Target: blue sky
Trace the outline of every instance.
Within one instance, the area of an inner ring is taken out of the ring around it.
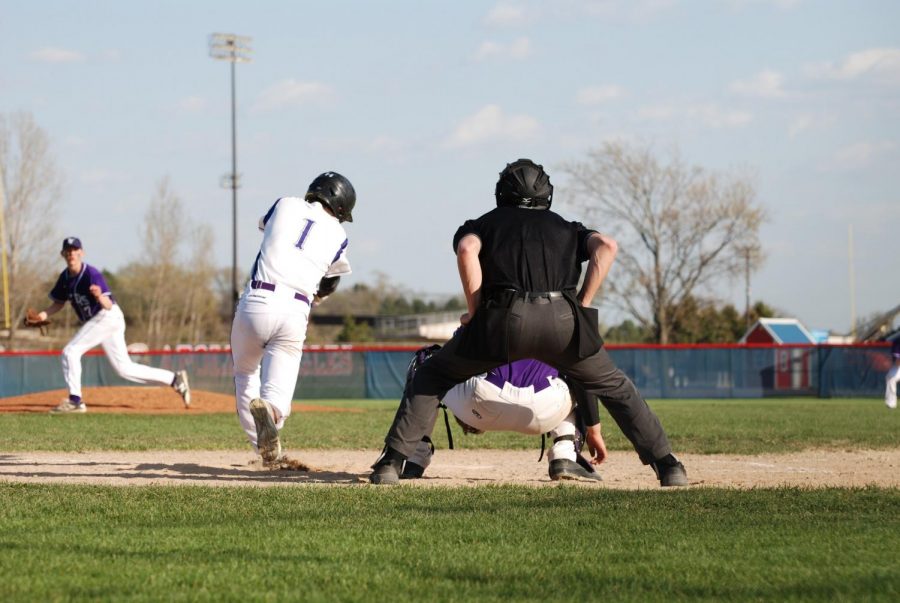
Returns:
[[[891,1],[769,0],[654,0],[296,2],[65,2],[0,0],[0,112],[30,111],[51,137],[54,155],[66,178],[60,218],[61,233],[81,236],[91,263],[114,270],[140,257],[139,228],[156,183],[166,175],[186,206],[187,218],[214,226],[215,252],[223,266],[231,263],[231,197],[219,182],[230,169],[230,115],[228,65],[208,57],[208,34],[227,31],[252,37],[253,63],[238,65],[239,265],[249,269],[258,247],[257,219],[278,196],[302,194],[312,177],[325,170],[338,170],[353,181],[360,200],[348,230],[355,279],[373,284],[378,273],[418,294],[454,293],[459,288],[450,239],[459,224],[490,209],[496,175],[506,163],[524,155],[545,164],[557,188],[555,205],[565,216],[580,218],[565,208],[566,182],[557,166],[608,140],[644,141],[661,150],[677,147],[687,161],[715,170],[743,169],[755,174],[759,197],[771,216],[762,233],[769,261],[752,279],[753,294],[814,328],[850,330],[848,223],[853,225],[857,316],[900,304],[900,247],[897,236],[900,177],[900,3]],[[718,297],[743,307],[743,279],[717,286]]]

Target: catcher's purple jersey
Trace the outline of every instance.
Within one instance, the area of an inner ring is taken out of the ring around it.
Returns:
[[[486,380],[501,388],[506,383],[521,388],[533,387],[536,393],[550,386],[549,379],[558,377],[558,371],[552,367],[539,361],[531,359],[524,359],[496,367],[487,373]]]
[[[83,263],[81,272],[74,276],[70,275],[67,269],[63,270],[49,295],[50,299],[55,302],[62,303],[69,301],[78,318],[82,322],[88,321],[100,311],[102,307],[99,302],[89,291],[90,286],[95,284],[99,286],[103,294],[108,296],[114,304],[115,300],[101,272],[88,264]]]

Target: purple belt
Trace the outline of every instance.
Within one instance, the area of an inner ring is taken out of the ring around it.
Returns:
[[[274,292],[276,289],[276,285],[274,284],[257,280],[252,280],[250,283],[250,287],[253,289],[262,289]],[[303,294],[295,291],[294,295],[294,299],[305,302],[306,304],[310,305],[310,300]]]

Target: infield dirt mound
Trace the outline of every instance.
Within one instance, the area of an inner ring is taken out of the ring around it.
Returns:
[[[192,402],[189,408],[185,408],[179,395],[172,388],[161,387],[121,386],[123,387],[94,387],[84,388],[83,397],[90,413],[129,413],[152,414],[193,413],[230,413],[235,411],[235,400],[233,396],[219,393],[193,389],[191,393]],[[34,393],[12,397],[0,398],[0,412],[47,412],[67,397],[67,391],[61,389]],[[362,412],[357,409],[346,409],[314,405],[294,404],[293,408],[294,412]]]
[[[366,484],[371,464],[378,456],[377,450],[287,450],[287,456],[298,461],[293,469],[267,470],[250,451],[195,451],[85,452],[81,453],[31,452],[0,453],[0,482],[84,484],[126,486],[155,485],[269,486],[355,486]],[[785,486],[814,487],[861,487],[869,485],[900,488],[900,450],[856,451],[814,451],[787,454],[751,456],[731,455],[679,455],[686,465],[691,486],[746,488]],[[461,486],[465,487],[506,484],[540,487],[554,486],[547,476],[547,461],[537,463],[534,451],[460,450],[440,450],[426,473],[426,479],[403,481],[405,487]],[[611,452],[609,460],[600,467],[603,483],[579,484],[584,487],[619,489],[659,489],[652,470],[642,464],[632,452]],[[306,464],[311,471],[295,470]]]

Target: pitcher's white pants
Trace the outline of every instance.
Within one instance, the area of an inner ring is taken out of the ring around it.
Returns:
[[[895,409],[897,405],[897,384],[900,379],[900,360],[895,360],[893,365],[886,375],[886,382],[885,403],[888,408]]]
[[[520,388],[507,384],[500,388],[489,382],[481,375],[459,384],[447,392],[442,401],[455,416],[466,424],[482,431],[508,431],[536,435],[548,432],[552,441],[563,436],[574,436],[576,432],[574,407],[568,387],[561,379],[550,378],[551,386],[535,393],[534,387]],[[548,454],[549,460],[560,459],[576,460],[575,444],[570,438],[554,442]],[[426,442],[420,442],[409,461],[426,468],[431,461],[431,446]]]
[[[238,305],[233,324],[231,337],[237,412],[240,423],[254,449],[258,449],[255,423],[249,409],[250,400],[260,398],[270,404],[275,410],[276,427],[280,430],[291,411],[291,405],[299,374],[299,370],[308,323],[309,305],[300,300],[274,294],[265,290],[255,290],[250,293],[245,293]]]
[[[65,347],[62,354],[62,363],[65,379],[70,395],[81,397],[82,356],[93,347],[101,345],[113,368],[120,377],[133,382],[145,384],[171,385],[175,377],[172,371],[153,367],[133,362],[128,355],[124,334],[126,326],[123,313],[116,303],[108,310],[102,310],[82,325],[73,338]]]

